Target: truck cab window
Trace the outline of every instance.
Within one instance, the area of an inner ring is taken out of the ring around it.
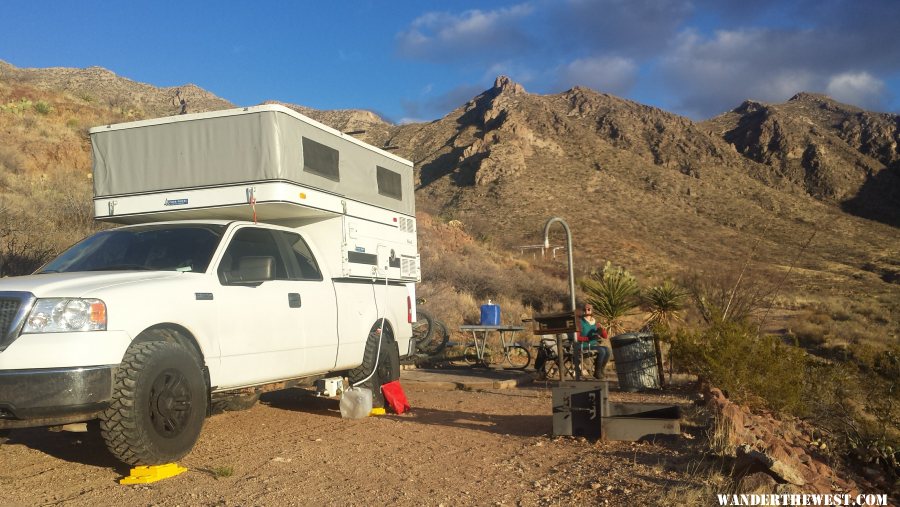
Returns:
[[[296,262],[292,276],[293,279],[308,280],[322,280],[321,272],[313,255],[307,244],[299,234],[284,232],[278,232],[284,239],[287,245],[292,250],[293,258]]]
[[[248,227],[238,230],[234,235],[220,262],[217,272],[220,282],[224,284],[228,282],[228,273],[238,270],[242,257],[273,257],[275,265],[275,280],[285,280],[289,279],[288,273],[285,262],[272,231],[267,229]]]

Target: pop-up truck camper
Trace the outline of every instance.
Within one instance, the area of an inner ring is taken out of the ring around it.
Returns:
[[[98,419],[107,446],[117,458],[131,465],[154,465],[174,461],[191,451],[206,417],[215,410],[247,408],[266,390],[308,385],[321,378],[346,377],[350,383],[370,389],[379,403],[381,385],[399,378],[399,358],[411,352],[411,323],[415,317],[414,285],[420,278],[414,207],[412,163],[316,122],[280,105],[260,106],[104,126],[91,129],[95,219],[125,226],[100,231],[67,250],[32,275],[0,279],[0,429],[61,425]]]

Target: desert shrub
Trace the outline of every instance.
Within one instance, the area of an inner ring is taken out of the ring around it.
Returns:
[[[595,313],[603,326],[609,329],[611,333],[616,334],[623,330],[622,319],[638,306],[640,290],[637,282],[633,275],[621,267],[613,267],[608,261],[603,268],[580,280],[580,284],[586,295],[587,300],[593,305]]]
[[[662,327],[671,328],[673,324],[684,321],[681,316],[688,293],[670,281],[666,281],[661,285],[652,287],[644,292],[641,296],[641,300],[650,312],[647,321],[647,326],[654,328]]]
[[[18,150],[14,148],[4,146],[0,146],[0,168],[5,169],[7,173],[18,174],[24,171],[25,165],[26,163],[24,158]]]
[[[9,112],[15,114],[20,115],[29,110],[33,107],[33,102],[29,99],[23,98],[17,101],[11,101],[4,105],[0,105],[0,111],[5,112]]]
[[[804,416],[814,422],[816,426],[826,433],[836,454],[848,457],[855,462],[881,468],[891,480],[897,480],[900,475],[900,364],[900,348],[895,346],[886,351],[859,347],[855,350],[853,362],[809,362],[809,369],[803,389],[807,404]]]
[[[745,266],[741,268],[725,267],[704,272],[695,272],[685,275],[681,283],[687,290],[694,302],[703,320],[709,324],[722,321],[744,322],[760,314],[768,305],[776,289],[768,283],[765,274],[756,272]]]
[[[796,337],[799,345],[806,347],[818,347],[826,344],[826,330],[822,325],[807,321],[798,321],[792,328],[792,332]]]
[[[52,106],[45,101],[41,100],[36,101],[32,106],[34,111],[42,115],[47,115],[52,112]]]
[[[21,213],[0,208],[0,277],[30,274],[50,259],[55,251],[43,240],[41,236],[32,232],[37,229],[29,218]]]
[[[746,323],[721,321],[702,329],[681,330],[675,335],[670,353],[673,360],[682,368],[721,388],[732,399],[752,406],[769,408],[776,411],[797,413],[802,411],[803,399],[800,387],[804,378],[806,356],[802,349],[787,345],[775,337],[757,335],[752,327]]]

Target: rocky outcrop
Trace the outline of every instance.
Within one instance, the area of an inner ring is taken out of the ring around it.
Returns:
[[[748,100],[732,111],[702,123],[705,127],[734,146],[736,151],[749,159],[769,167],[771,171],[803,187],[810,196],[825,202],[842,204],[849,210],[868,217],[894,224],[900,223],[900,116],[866,111],[835,101],[822,94],[799,93],[783,104],[766,104]]]
[[[529,96],[524,88],[505,76],[499,76],[495,81],[494,86],[467,104],[463,115],[476,130],[475,136],[471,143],[464,147],[456,162],[458,166],[469,166],[472,174],[472,183],[479,186],[486,186],[518,175],[526,169],[528,159],[536,149],[547,150],[553,153],[561,154],[562,150],[557,143],[539,136],[532,129],[524,108],[520,107],[520,101]]]
[[[717,419],[717,427],[722,438],[726,439],[729,448],[734,449],[735,456],[734,475],[740,482],[742,491],[749,493],[811,493],[832,494],[839,492],[857,493],[857,486],[852,480],[841,478],[825,461],[820,452],[820,445],[803,429],[792,423],[776,419],[770,414],[754,414],[749,408],[732,403],[718,388],[708,388],[705,393],[707,405]]]

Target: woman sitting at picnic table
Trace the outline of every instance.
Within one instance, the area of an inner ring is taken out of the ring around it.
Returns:
[[[611,353],[610,349],[600,343],[600,340],[608,337],[607,331],[599,325],[593,315],[593,306],[589,303],[585,303],[582,308],[582,312],[580,320],[580,334],[576,337],[573,361],[575,366],[576,379],[581,379],[581,371],[580,364],[582,354],[587,351],[596,351],[597,355],[594,373],[595,378],[600,379],[604,379],[604,370],[609,360]]]

